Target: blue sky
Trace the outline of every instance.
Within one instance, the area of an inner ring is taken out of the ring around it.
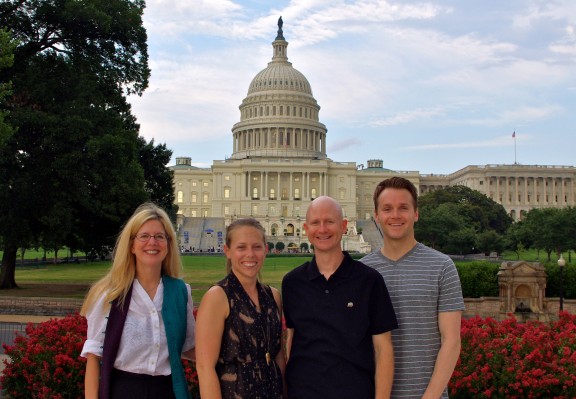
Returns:
[[[231,128],[240,118],[239,107],[254,76],[266,67],[272,56],[272,42],[276,36],[278,17],[282,15],[284,36],[288,42],[288,56],[294,67],[305,75],[321,108],[319,120],[327,126],[327,155],[334,161],[366,164],[367,159],[383,159],[385,167],[393,170],[440,174],[452,173],[468,165],[504,164],[549,165],[575,165],[576,141],[576,0],[390,1],[366,0],[361,1],[315,0],[274,1],[270,0],[237,1],[225,0],[147,0],[144,22],[148,33],[149,61],[152,72],[149,87],[142,97],[130,97],[144,137],[166,144],[175,156],[190,156],[195,166],[208,167],[215,160],[223,160],[232,153]]]

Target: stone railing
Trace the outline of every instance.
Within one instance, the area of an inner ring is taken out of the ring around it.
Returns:
[[[29,297],[25,298],[19,297],[0,297],[0,314],[11,315],[23,315],[46,316],[64,316],[72,313],[79,312],[84,299],[51,298],[41,297]]]

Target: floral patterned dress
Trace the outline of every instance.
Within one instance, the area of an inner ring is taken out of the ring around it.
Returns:
[[[282,329],[280,312],[272,294],[271,287],[257,283],[260,312],[256,307],[232,271],[227,277],[218,283],[224,290],[228,298],[230,313],[225,323],[220,352],[216,367],[216,371],[220,381],[221,390],[223,399],[265,399],[282,398],[282,377],[280,369],[275,361],[275,357],[281,349],[281,340]]]

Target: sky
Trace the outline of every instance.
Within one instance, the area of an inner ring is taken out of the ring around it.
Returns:
[[[210,167],[213,160],[223,160],[232,155],[232,126],[240,120],[239,106],[247,94],[250,81],[271,62],[278,18],[282,15],[284,36],[288,44],[288,57],[293,66],[307,77],[320,108],[319,119],[327,128],[327,157],[338,162],[353,162],[365,166],[368,159],[382,159],[385,168],[400,171],[417,171],[423,174],[450,174],[469,165],[510,164],[575,166],[576,140],[576,0],[485,0],[479,1],[445,0],[420,1],[346,0],[148,0],[143,22],[148,34],[150,83],[142,97],[129,97],[144,137],[173,150],[172,165],[177,157],[191,157],[193,166]]]

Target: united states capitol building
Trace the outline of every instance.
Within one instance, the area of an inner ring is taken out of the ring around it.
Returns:
[[[307,240],[303,232],[303,222],[310,201],[323,194],[338,199],[348,220],[349,232],[343,239],[344,250],[367,252],[382,241],[372,218],[373,210],[372,194],[375,187],[381,180],[398,174],[412,181],[422,194],[448,186],[463,185],[479,191],[503,206],[515,220],[521,220],[522,214],[534,208],[575,206],[575,180],[576,170],[574,166],[521,165],[470,165],[447,175],[424,175],[416,171],[395,171],[384,168],[383,159],[371,159],[362,164],[334,161],[326,154],[327,127],[320,121],[320,109],[307,78],[288,61],[287,51],[288,43],[284,37],[280,20],[277,36],[272,44],[273,50],[272,59],[266,68],[256,74],[248,87],[248,92],[240,106],[240,121],[232,126],[233,152],[229,159],[215,160],[210,168],[192,167],[192,157],[178,157],[173,165],[176,203],[179,207],[178,227],[181,246],[187,250],[199,251],[218,250],[223,246],[224,227],[237,218],[253,217],[259,220],[266,230],[269,242],[282,241],[288,250],[298,251]]]

